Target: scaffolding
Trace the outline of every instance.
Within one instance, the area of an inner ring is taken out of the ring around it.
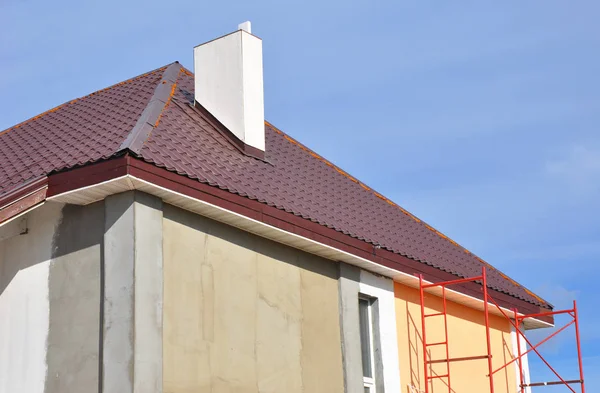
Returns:
[[[453,392],[451,388],[451,382],[450,363],[462,361],[483,360],[487,360],[489,372],[490,393],[494,393],[491,347],[491,341],[489,317],[489,307],[488,302],[484,302],[484,316],[487,351],[486,355],[478,355],[466,357],[454,358],[450,358],[447,316],[447,310],[446,287],[453,285],[462,284],[470,282],[482,282],[483,298],[489,298],[487,283],[486,271],[483,267],[481,276],[467,278],[429,284],[425,284],[422,274],[419,276],[422,330],[425,389],[425,393],[431,393],[430,385],[433,379],[445,379],[449,393]],[[426,319],[433,317],[443,317],[444,324],[445,340],[441,342],[432,343],[428,343],[426,339]],[[442,312],[430,314],[425,313],[425,291],[432,288],[441,288],[442,308]],[[428,349],[433,346],[442,345],[445,347],[446,359],[429,359]],[[440,375],[430,375],[429,369],[432,365],[438,363],[446,363],[446,374]]]
[[[479,276],[434,283],[425,283],[423,276],[419,274],[419,283],[421,312],[423,356],[425,387],[424,393],[432,393],[432,382],[436,379],[444,379],[449,393],[453,393],[451,386],[451,369],[450,364],[454,362],[480,360],[487,360],[489,388],[489,393],[494,393],[494,374],[517,362],[519,385],[519,393],[525,393],[526,388],[559,385],[564,385],[573,393],[577,393],[571,385],[580,384],[581,388],[581,393],[585,393],[577,305],[575,300],[572,309],[546,312],[525,315],[519,314],[516,308],[507,313],[490,295],[488,291],[486,268],[482,266],[482,274]],[[447,311],[446,287],[464,283],[474,282],[481,285],[487,353],[483,355],[464,357],[450,358]],[[571,380],[565,380],[538,351],[539,347],[574,324],[578,359],[579,379]],[[493,368],[491,348],[490,319],[489,321],[490,304],[494,306],[510,323],[516,331],[517,356],[496,369]],[[548,317],[567,314],[573,319],[565,325],[534,345],[525,335],[523,328],[526,319]],[[558,379],[558,381],[538,382],[532,383],[525,380],[525,373],[523,367],[523,357],[534,351]],[[426,339],[427,335],[426,320],[433,317],[442,317],[444,325],[444,341],[429,343]],[[425,299],[425,292],[430,292],[435,288],[441,292],[442,306],[442,312],[426,314]],[[428,349],[435,346],[444,346],[446,357],[442,359],[431,359]],[[440,376],[432,372],[432,364],[446,363],[446,373]],[[530,348],[522,348],[521,337]]]

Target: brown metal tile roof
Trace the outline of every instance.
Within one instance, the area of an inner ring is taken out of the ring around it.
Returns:
[[[266,123],[266,160],[260,160],[243,154],[199,111],[193,107],[194,95],[193,75],[177,63],[169,65],[63,105],[0,133],[0,197],[30,179],[55,171],[100,160],[127,150],[148,162],[202,182],[261,202],[336,230],[345,234],[461,277],[480,275],[482,263],[489,267],[488,281],[491,288],[539,306],[551,307],[548,303],[439,232],[271,125]]]
[[[153,94],[165,68],[158,69],[75,100],[70,101],[12,127],[0,132],[0,196],[27,181],[48,174],[53,171],[100,160],[112,156],[129,133],[147,105],[149,99]]]

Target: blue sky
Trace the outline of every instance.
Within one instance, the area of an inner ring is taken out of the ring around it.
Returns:
[[[95,3],[67,1],[0,0],[0,130],[66,101],[177,60],[192,69],[192,47],[234,29],[240,21],[252,20],[254,33],[263,38],[265,62],[265,98],[267,119],[560,307],[568,307],[573,297],[579,301],[588,392],[600,389],[600,316],[597,311],[600,246],[600,77],[600,26],[597,22],[600,3],[554,1],[450,2],[396,1],[223,1],[219,2],[109,1]],[[567,372],[575,365],[570,340],[562,338],[545,350]],[[533,362],[535,379],[544,379],[546,372],[538,362]]]

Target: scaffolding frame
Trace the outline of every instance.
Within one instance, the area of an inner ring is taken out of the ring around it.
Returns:
[[[513,319],[505,312],[504,312],[493,298],[488,297],[496,307],[512,325],[516,332],[517,336],[517,357],[508,362],[501,367],[493,371],[491,375],[502,370],[511,364],[517,362],[519,374],[519,381],[520,393],[525,393],[527,387],[536,387],[560,385],[564,385],[573,393],[578,393],[570,386],[576,384],[580,384],[581,388],[581,393],[585,393],[585,388],[582,359],[579,325],[579,320],[576,301],[574,300],[572,309],[554,311],[523,315],[519,315],[517,309],[512,309]],[[550,364],[537,349],[542,345],[565,330],[574,324],[575,328],[575,335],[578,363],[579,379],[573,380],[565,380]],[[572,320],[534,345],[526,336],[522,328],[526,319],[531,318],[537,318],[549,316],[563,315],[568,313]],[[530,352],[535,352],[542,361],[558,379],[558,381],[552,381],[529,383],[525,383],[522,358]],[[521,336],[530,348],[522,353],[521,350]]]
[[[425,387],[425,393],[431,393],[430,385],[434,379],[441,379],[445,378],[449,393],[453,392],[451,386],[450,363],[454,362],[463,361],[482,360],[487,359],[488,364],[490,388],[490,393],[494,393],[493,374],[491,347],[491,341],[489,317],[489,305],[487,301],[484,301],[484,312],[485,328],[487,348],[487,354],[483,355],[455,358],[450,358],[449,353],[449,343],[447,317],[447,310],[446,287],[453,285],[471,282],[481,282],[484,299],[489,298],[486,271],[485,267],[483,267],[481,276],[453,280],[428,284],[424,283],[423,275],[419,273],[419,281],[421,308],[422,334]],[[442,315],[444,320],[445,341],[434,343],[427,343],[426,338],[426,319],[432,317],[437,317]],[[442,312],[430,314],[425,314],[425,290],[438,287],[441,287],[442,296]],[[445,345],[446,358],[434,360],[428,359],[428,348],[434,346]],[[440,375],[429,375],[429,366],[437,363],[446,363],[446,374]]]
[[[487,276],[485,265],[480,276],[459,279],[434,283],[425,283],[422,273],[418,274],[419,280],[422,332],[423,359],[425,383],[425,393],[430,393],[433,380],[445,378],[449,393],[453,392],[451,385],[450,363],[460,361],[482,360],[487,359],[488,365],[488,377],[490,388],[489,392],[494,393],[494,374],[504,369],[513,363],[517,363],[520,393],[525,393],[526,388],[559,385],[564,385],[573,393],[577,393],[570,385],[581,384],[581,393],[585,393],[579,326],[579,320],[576,301],[574,301],[572,309],[520,315],[515,307],[512,311],[512,317],[502,309],[489,293],[487,283]],[[483,308],[487,349],[487,354],[483,355],[455,358],[450,358],[447,313],[446,286],[474,282],[480,284],[483,294]],[[539,347],[568,328],[574,324],[578,360],[579,380],[565,380],[538,351]],[[489,313],[490,303],[507,319],[515,330],[517,337],[517,356],[494,370],[492,360]],[[525,335],[523,328],[526,319],[554,316],[568,314],[573,319],[562,327],[534,345]],[[544,363],[557,377],[559,381],[539,382],[532,383],[525,381],[522,357],[534,351]],[[427,318],[443,316],[445,340],[440,342],[428,343],[426,339],[426,322]],[[425,314],[425,297],[426,289],[441,288],[442,308],[441,312],[430,314]],[[445,345],[446,359],[429,359],[428,347]],[[445,363],[447,373],[442,375],[429,375],[431,364]],[[529,349],[522,353],[521,338],[529,345]]]

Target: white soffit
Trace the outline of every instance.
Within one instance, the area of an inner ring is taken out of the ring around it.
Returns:
[[[381,275],[391,278],[395,281],[413,288],[419,288],[419,281],[418,277],[380,265],[366,259],[313,240],[291,233],[195,198],[190,197],[135,177],[130,175],[126,175],[108,181],[70,191],[46,199],[48,200],[71,204],[84,205],[105,199],[107,196],[131,190],[138,190],[161,198],[164,202],[247,231],[266,238],[331,260],[344,262]],[[447,299],[474,309],[483,310],[483,301],[469,295],[447,288],[446,293]],[[530,329],[552,327],[553,325],[537,319],[528,319],[525,323],[525,328]],[[489,313],[502,317],[502,313],[492,304]],[[426,291],[437,296],[441,296],[441,289],[435,288]],[[512,311],[502,308],[507,315],[512,316]]]

